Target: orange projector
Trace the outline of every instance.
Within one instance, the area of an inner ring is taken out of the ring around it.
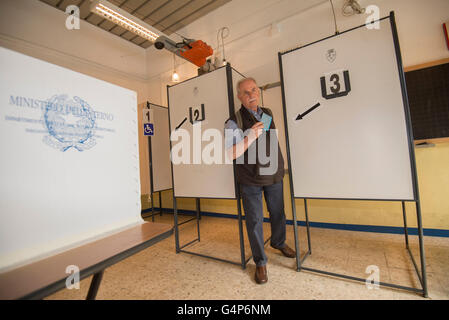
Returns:
[[[206,58],[213,54],[213,49],[208,45],[204,42],[200,40],[192,42],[182,48],[185,50],[180,50],[179,54],[186,59],[201,68],[206,62]]]

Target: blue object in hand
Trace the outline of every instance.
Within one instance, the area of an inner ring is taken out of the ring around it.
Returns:
[[[272,117],[265,113],[263,113],[261,119],[261,121],[264,125],[264,130],[267,131],[269,130],[272,120]]]

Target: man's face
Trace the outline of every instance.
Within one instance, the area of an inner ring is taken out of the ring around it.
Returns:
[[[238,94],[238,98],[245,107],[254,110],[259,104],[260,97],[260,93],[259,89],[254,81],[250,80],[249,80],[242,82],[240,85],[240,89]]]

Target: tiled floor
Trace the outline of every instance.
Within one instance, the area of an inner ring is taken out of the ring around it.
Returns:
[[[267,244],[266,250],[268,258],[268,284],[257,285],[253,278],[255,266],[251,260],[245,271],[238,266],[184,253],[176,254],[173,236],[107,269],[96,299],[273,299],[290,300],[313,299],[426,299],[418,294],[390,288],[368,289],[364,283],[335,278],[306,271],[297,272],[295,259],[286,258]],[[305,262],[304,266],[353,276],[365,279],[369,276],[365,269],[371,265],[377,266],[381,282],[389,282],[404,286],[420,288],[419,281],[404,243],[404,236],[400,235],[382,234],[311,228],[312,253]],[[201,242],[188,246],[187,250],[240,262],[240,256],[237,220],[208,217],[203,217],[201,221]],[[425,237],[424,241],[425,245],[429,299],[449,299],[449,238]],[[84,299],[87,293],[91,277],[80,282],[80,289],[62,290],[46,298],[48,299]],[[190,222],[180,227],[180,242],[185,244],[196,237],[196,222]],[[418,246],[417,236],[410,236],[410,246],[419,265]],[[299,227],[301,253],[303,254],[307,245],[305,228]],[[156,222],[173,223],[173,216],[168,214],[156,217]],[[287,226],[287,243],[294,248],[293,231],[292,226]],[[246,256],[251,255],[244,226]],[[266,239],[269,235],[269,224],[265,223]],[[181,222],[188,217],[180,217]]]

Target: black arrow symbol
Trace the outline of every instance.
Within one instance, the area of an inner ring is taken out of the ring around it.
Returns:
[[[303,117],[315,109],[320,106],[320,103],[316,103],[315,105],[310,108],[301,115],[302,114],[298,114],[297,118],[296,119],[296,120],[300,120],[304,118]]]
[[[182,126],[187,119],[187,117],[185,117],[183,121],[177,126],[175,130],[176,130]]]

